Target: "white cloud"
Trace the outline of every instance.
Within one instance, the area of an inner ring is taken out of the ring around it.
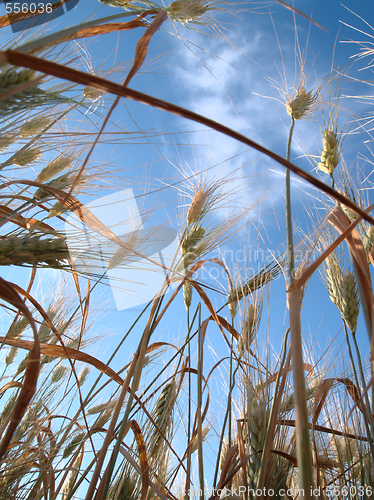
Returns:
[[[255,60],[258,55],[266,51],[263,33],[253,31],[251,41],[247,43],[243,34],[237,33],[236,38],[243,41],[240,52],[226,42],[213,40],[205,37],[202,33],[193,32],[189,38],[196,46],[206,46],[207,53],[199,52],[200,59],[185,47],[179,50],[173,61],[175,86],[178,90],[178,96],[183,98],[183,106],[223,124],[270,148],[279,142],[280,136],[286,146],[287,133],[281,123],[281,116],[287,117],[283,106],[273,100],[266,99],[253,93],[274,93],[262,76],[264,71],[249,59],[248,55]],[[248,191],[242,188],[247,183],[254,183],[257,187],[256,192],[259,199],[272,184],[272,179],[278,183],[279,178],[277,174],[269,170],[264,170],[263,164],[275,166],[272,162],[264,160],[249,167],[247,165],[263,156],[228,137],[212,131],[194,133],[191,139],[195,144],[201,144],[206,146],[193,146],[195,157],[209,156],[209,165],[220,164],[219,171],[222,177],[236,171],[232,178],[232,191],[239,193],[236,198],[239,204],[241,195],[243,202],[248,201]],[[237,155],[224,164],[221,161]],[[208,52],[214,48],[214,55]],[[260,186],[259,178],[264,179]],[[246,150],[244,155],[237,154]],[[274,129],[268,132],[268,126]],[[262,63],[268,65],[263,58]]]

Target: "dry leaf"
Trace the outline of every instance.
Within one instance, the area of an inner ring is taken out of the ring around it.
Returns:
[[[40,359],[40,345],[34,320],[31,314],[23,301],[16,291],[14,285],[0,278],[0,298],[14,306],[27,318],[32,328],[34,338],[34,342],[29,342],[30,346],[30,353],[21,390],[12,414],[10,422],[0,444],[0,458],[4,456],[9,444],[16,429],[23,417],[32,398],[35,393],[37,381],[39,373]],[[6,339],[3,338],[2,342],[6,343]]]
[[[65,359],[69,358],[72,360],[78,360],[89,364],[93,366],[116,382],[121,385],[123,384],[123,379],[113,370],[108,366],[96,358],[81,351],[66,347],[42,343],[40,345],[40,352],[45,355],[57,358]],[[8,339],[5,337],[0,337],[0,342],[31,351],[33,347],[33,342],[24,340],[12,339]]]

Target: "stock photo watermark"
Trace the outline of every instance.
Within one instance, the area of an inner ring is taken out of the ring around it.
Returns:
[[[126,189],[98,199],[85,205],[83,209],[69,215],[66,220],[64,230],[70,256],[77,271],[109,284],[117,310],[124,310],[143,305],[156,297],[176,288],[187,271],[180,249],[180,243],[177,231],[170,225],[152,226],[143,221],[132,189]],[[276,254],[269,250],[248,246],[242,248],[217,250],[214,256],[223,261],[229,270],[240,269],[241,275],[251,278],[268,265],[283,259],[282,255]],[[208,262],[192,276],[199,281],[207,281],[220,286],[227,281],[227,273],[225,268]],[[196,255],[196,260],[202,259]],[[166,282],[171,278],[171,284]]]
[[[101,198],[85,205],[85,210],[71,214],[66,218],[65,233],[70,256],[78,272],[109,282],[117,310],[121,311],[145,304],[159,294],[163,294],[179,285],[181,278],[188,272],[184,268],[177,231],[171,225],[150,226],[143,221],[137,205],[136,198],[132,189],[127,189]],[[248,277],[254,276],[260,268],[283,257],[266,249],[248,246],[244,248],[224,249],[213,256],[222,259],[228,268],[240,268],[242,274]],[[214,283],[224,283],[227,279],[226,270],[221,267],[207,264],[199,269],[193,279],[208,280]],[[166,278],[174,277],[180,278],[165,286]]]
[[[223,487],[222,489],[218,488],[206,488],[205,492],[208,496],[218,498],[222,500],[229,498],[230,500],[234,498],[244,498],[244,496],[255,498],[266,498],[287,496],[287,498],[305,497],[305,490],[300,488],[283,488],[276,490],[269,488],[253,488],[242,486],[229,488]],[[316,488],[310,487],[310,495],[319,498],[323,493],[329,498],[353,498],[372,497],[374,492],[373,486],[341,486],[332,484],[323,488],[320,486]],[[185,496],[192,498],[196,498],[197,493],[201,495],[201,491],[189,490]]]
[[[5,10],[13,33],[18,33],[28,29],[42,25],[62,16],[72,10],[79,2],[79,0],[26,0],[18,1],[0,0],[0,2],[4,4]]]
[[[178,283],[163,287],[169,270],[178,257],[180,245],[176,230],[170,226],[150,226],[143,222],[133,190],[127,189],[99,199],[85,205],[86,211],[81,211],[80,217],[74,214],[68,216],[65,225],[65,233],[70,255],[76,269],[84,274],[88,274],[108,279],[115,303],[118,310],[124,310],[147,303],[155,297],[162,289],[164,294],[168,289],[177,287]],[[118,245],[117,237],[125,246]],[[102,226],[97,225],[97,219]]]

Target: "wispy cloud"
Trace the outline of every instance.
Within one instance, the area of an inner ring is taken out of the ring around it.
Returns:
[[[206,52],[199,50],[197,56],[185,46],[174,57],[174,79],[179,98],[183,97],[183,106],[219,122],[282,154],[282,147],[285,153],[287,130],[282,124],[282,117],[286,122],[288,118],[284,106],[273,100],[267,99],[258,94],[277,95],[265,79],[262,67],[273,68],[274,74],[278,71],[273,61],[279,53],[273,43],[272,50],[268,47],[269,41],[260,29],[252,29],[250,41],[246,42],[246,33],[235,33],[232,46],[222,40],[218,45],[202,34],[197,32],[188,33],[193,48],[204,46]],[[194,133],[191,139],[197,145],[193,147],[195,157],[209,156],[210,165],[220,164],[219,171],[222,176],[235,172],[232,179],[233,187],[244,199],[248,199],[248,193],[251,189],[244,190],[242,186],[254,182],[259,200],[274,183],[278,184],[279,180],[274,163],[235,141],[213,131]],[[235,39],[241,41],[241,51],[235,49]],[[221,161],[232,158],[224,164]],[[279,192],[275,198],[283,195]],[[255,62],[261,61],[261,66]]]

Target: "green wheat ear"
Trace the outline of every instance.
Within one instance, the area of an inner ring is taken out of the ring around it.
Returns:
[[[62,268],[61,262],[69,258],[69,252],[66,244],[64,238],[55,238],[33,235],[34,236],[14,237],[9,237],[8,239],[0,240],[0,266],[17,265],[21,266],[28,264],[38,264],[53,268]]]
[[[352,332],[356,332],[357,328],[357,322],[360,308],[359,307],[359,303],[358,292],[354,275],[347,269],[341,281],[341,313],[343,318]]]
[[[13,339],[20,335],[29,325],[29,321],[26,317],[21,317],[12,327],[8,333],[7,332],[7,336],[9,339]]]
[[[262,302],[261,298],[253,301],[247,308],[246,314],[242,324],[241,333],[238,344],[238,350],[239,356],[243,356],[247,352],[248,352],[255,337],[258,331],[262,310]]]
[[[38,160],[42,155],[42,151],[37,147],[31,147],[33,148],[23,149],[17,152],[10,158],[9,162],[15,165],[23,167],[31,164]]]
[[[15,135],[1,135],[0,138],[0,151],[3,151],[16,141],[18,137]]]
[[[19,131],[20,137],[26,137],[38,134],[44,130],[52,121],[52,119],[46,116],[42,116],[40,117],[38,116],[29,121],[24,123],[21,127]]]
[[[5,362],[7,367],[11,364],[12,364],[16,356],[20,349],[15,346],[12,346],[9,350],[9,351],[5,359]]]
[[[3,118],[35,108],[39,106],[73,102],[72,100],[61,95],[60,91],[46,91],[40,88],[37,83],[32,83],[35,71],[27,69],[18,69],[11,67],[1,70],[0,75],[0,113]],[[17,88],[27,83],[31,84],[24,89],[17,91]],[[12,90],[12,94],[2,99],[1,94],[6,94]]]
[[[154,415],[154,420],[157,427],[153,430],[149,440],[150,444],[149,447],[149,459],[155,461],[160,455],[164,441],[163,435],[166,435],[170,426],[173,410],[176,400],[176,383],[174,379],[165,385],[160,394],[156,403],[153,415]]]
[[[77,447],[83,443],[86,435],[86,433],[82,432],[80,433],[79,433],[71,439],[70,443],[65,448],[63,453],[63,457],[64,459],[70,456],[75,451]]]
[[[65,169],[70,169],[72,165],[72,158],[63,156],[60,156],[52,161],[45,167],[42,170],[38,175],[36,179],[37,182],[44,183],[50,180]]]

